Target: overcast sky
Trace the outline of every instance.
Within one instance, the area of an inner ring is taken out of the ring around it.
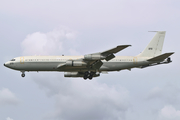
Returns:
[[[1,74],[0,83],[0,120],[180,120],[180,65],[179,61],[180,57],[180,13],[180,2],[176,0],[92,0],[88,1],[84,0],[25,0],[0,0],[0,43],[1,65],[0,70]],[[81,78],[64,78],[64,73],[56,72],[26,72],[26,77],[22,78],[20,72],[9,69],[3,66],[5,62],[15,57],[27,55],[82,55],[106,50],[118,45],[131,44],[132,46],[116,54],[119,56],[137,55],[143,50],[155,34],[147,31],[156,31],[159,30],[166,31],[166,35],[164,44],[163,53],[168,52],[176,52],[171,56],[173,63],[142,69],[132,69],[132,71],[125,70],[118,72],[111,72],[108,74],[101,74],[101,76],[92,80],[84,80]]]

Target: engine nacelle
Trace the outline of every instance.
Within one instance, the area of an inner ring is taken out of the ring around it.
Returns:
[[[88,55],[84,55],[84,59],[89,60],[101,60],[106,58],[106,57],[99,54],[86,54]]]
[[[71,61],[66,61],[66,66],[86,66],[88,64],[82,61],[75,61],[69,60]]]
[[[78,72],[65,72],[64,75],[64,77],[83,77],[84,75],[85,74],[81,74]]]

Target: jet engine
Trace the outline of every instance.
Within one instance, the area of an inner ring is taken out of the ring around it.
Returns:
[[[84,55],[84,59],[89,60],[101,60],[106,58],[107,57],[100,55],[102,54],[86,54],[88,55]]]
[[[86,66],[88,64],[85,62],[81,61],[77,61],[69,60],[71,61],[66,61],[66,66]]]
[[[83,72],[82,74],[78,72],[65,72],[64,75],[64,77],[83,77],[84,76]]]

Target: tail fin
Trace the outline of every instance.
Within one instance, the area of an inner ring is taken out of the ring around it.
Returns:
[[[156,35],[155,35],[148,45],[143,52],[138,55],[138,56],[145,57],[154,57],[160,55],[162,52],[163,45],[166,32],[167,31],[157,31]]]

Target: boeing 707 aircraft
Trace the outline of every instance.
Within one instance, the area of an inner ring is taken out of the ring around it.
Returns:
[[[148,67],[162,64],[166,64],[172,62],[169,56],[171,56],[174,52],[167,53],[161,54],[162,52],[163,45],[166,32],[164,31],[156,31],[157,33],[156,34],[150,42],[143,52],[136,56],[115,56],[114,54],[132,45],[120,45],[112,49],[101,52],[90,54],[89,54],[82,56],[27,56],[17,57],[5,63],[4,66],[5,66],[12,69],[17,70],[22,72],[21,76],[25,78],[25,71],[55,71],[64,72],[64,77],[81,77],[85,79],[85,81],[88,77],[90,80],[94,77],[98,77],[102,73],[106,73],[110,71],[119,71],[127,69],[130,70],[133,68],[144,68]]]

